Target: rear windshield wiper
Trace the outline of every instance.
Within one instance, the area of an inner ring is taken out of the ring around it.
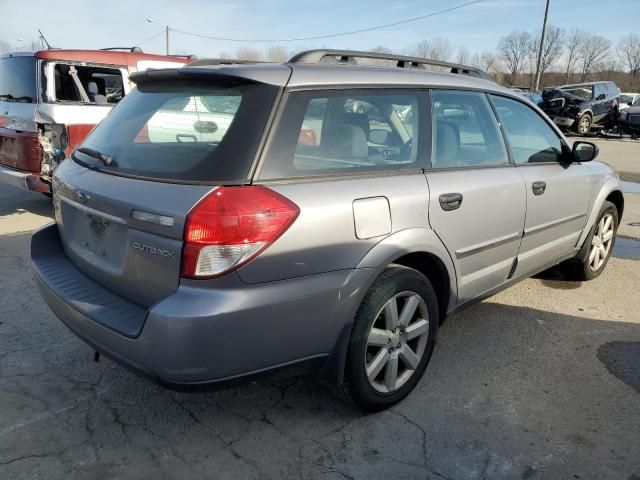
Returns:
[[[78,152],[99,160],[106,166],[111,166],[116,167],[117,163],[113,157],[93,149],[84,147],[82,147],[77,149],[77,153]]]

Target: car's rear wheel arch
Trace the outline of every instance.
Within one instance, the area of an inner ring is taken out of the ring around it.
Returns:
[[[437,256],[427,252],[413,252],[404,255],[396,259],[390,263],[408,267],[418,271],[429,279],[437,295],[440,317],[439,321],[442,322],[445,318],[449,303],[451,291],[449,274],[445,265]]]

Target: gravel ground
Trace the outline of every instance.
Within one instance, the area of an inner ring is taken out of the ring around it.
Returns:
[[[50,221],[51,212],[48,199],[0,186],[0,265],[2,292],[0,311],[0,479],[175,479],[179,478],[300,479],[517,479],[640,479],[640,262],[632,259],[612,258],[604,274],[594,282],[576,283],[557,280],[555,275],[530,279],[454,317],[443,325],[430,367],[414,393],[390,411],[364,416],[336,397],[312,377],[270,377],[223,391],[189,394],[169,392],[127,372],[106,359],[94,364],[91,350],[67,330],[49,311],[36,290],[28,260],[30,232]],[[625,224],[640,220],[640,195],[629,195],[621,233],[640,238],[640,228]],[[611,153],[602,148],[604,158]]]

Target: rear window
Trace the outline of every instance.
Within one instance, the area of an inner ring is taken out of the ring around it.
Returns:
[[[590,100],[593,96],[593,86],[585,86],[583,87],[571,87],[561,88],[561,91],[565,92],[585,100]]]
[[[420,130],[426,131],[419,123],[421,115],[420,110],[426,102],[423,92],[384,90],[356,90],[350,91],[325,91],[297,92],[289,94],[285,107],[265,162],[259,175],[260,179],[274,179],[325,175],[422,167],[418,156]]]
[[[126,96],[86,139],[83,146],[111,157],[114,161],[108,166],[89,156],[78,152],[74,154],[77,159],[107,172],[155,179],[213,183],[229,183],[242,182],[247,179],[264,129],[277,92],[277,87],[253,83],[242,83],[230,78],[229,80],[190,85],[163,82],[143,84]]]
[[[37,98],[36,83],[36,58],[32,56],[26,56],[24,57],[9,57],[0,59],[0,101],[8,101],[28,103],[35,103]]]

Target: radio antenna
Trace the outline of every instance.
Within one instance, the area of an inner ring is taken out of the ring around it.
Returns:
[[[41,40],[46,44],[48,50],[51,50],[52,48],[51,46],[44,35],[40,29],[38,29],[38,31],[40,35]]]

